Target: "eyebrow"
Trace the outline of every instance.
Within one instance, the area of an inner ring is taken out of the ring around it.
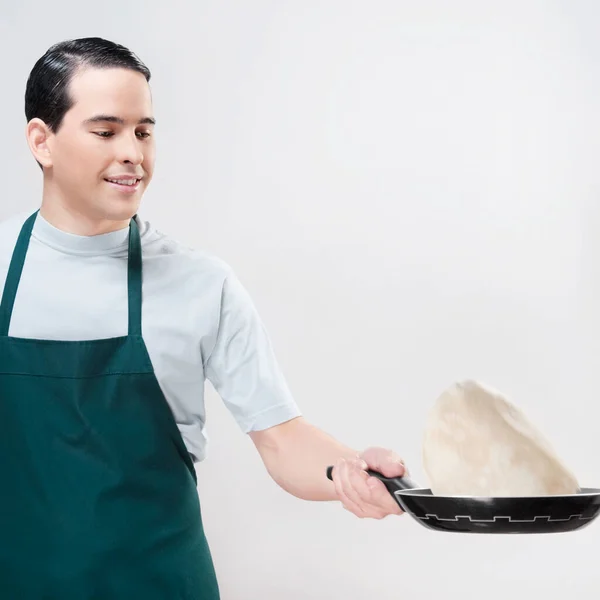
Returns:
[[[83,124],[86,125],[104,122],[114,123],[118,124],[123,125],[125,124],[125,120],[119,117],[114,116],[110,115],[97,115],[83,121]],[[155,125],[157,121],[153,118],[149,117],[145,117],[138,121],[138,125],[145,124]]]

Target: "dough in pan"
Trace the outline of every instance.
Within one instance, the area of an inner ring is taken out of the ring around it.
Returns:
[[[504,496],[539,496],[573,494],[580,489],[574,474],[565,466],[549,443],[518,408],[500,393],[475,381],[464,381],[453,385],[438,398],[427,419],[422,446],[423,465],[433,494],[443,496],[459,495],[499,497]]]

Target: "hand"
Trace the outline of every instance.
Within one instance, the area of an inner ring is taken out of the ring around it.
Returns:
[[[351,512],[360,518],[382,519],[391,514],[402,515],[403,511],[382,482],[375,477],[369,476],[366,470],[370,469],[378,472],[387,477],[400,477],[408,473],[401,458],[392,451],[374,447],[366,450],[353,459],[340,459],[334,466],[332,476],[337,496],[345,509]]]

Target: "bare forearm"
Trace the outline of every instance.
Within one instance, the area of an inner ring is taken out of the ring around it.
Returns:
[[[291,494],[305,500],[324,501],[337,499],[333,484],[326,476],[326,466],[333,465],[340,458],[356,458],[357,451],[345,446],[301,417],[279,427],[280,431],[278,436],[271,439],[266,435],[257,446],[267,470],[278,485]]]

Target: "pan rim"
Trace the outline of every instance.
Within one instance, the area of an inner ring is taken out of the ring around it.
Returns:
[[[600,496],[600,488],[581,487],[579,492],[575,494],[563,495],[531,496],[477,496],[455,495],[441,496],[433,494],[430,488],[421,487],[415,488],[399,490],[394,491],[394,495],[433,499],[461,499],[473,501],[491,502],[504,501],[519,501],[550,500],[555,501],[565,499]]]

